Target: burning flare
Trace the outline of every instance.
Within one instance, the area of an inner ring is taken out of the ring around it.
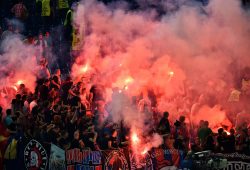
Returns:
[[[19,85],[24,84],[23,80],[18,80],[16,84],[17,85]]]
[[[80,70],[81,73],[86,73],[89,69],[89,67],[88,62],[87,64],[83,66]]]
[[[135,131],[132,135],[131,140],[132,138],[132,144],[134,145],[138,145],[140,142],[140,140],[137,134],[136,133]]]

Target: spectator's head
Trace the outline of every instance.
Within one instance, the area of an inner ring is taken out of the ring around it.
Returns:
[[[56,75],[59,76],[61,75],[61,73],[60,69],[57,69],[55,72]]]
[[[22,97],[21,94],[17,94],[16,96],[16,100],[20,101]]]
[[[11,109],[7,109],[6,111],[6,115],[9,116],[10,116],[12,112]]]
[[[22,97],[22,101],[26,101],[28,97],[26,96],[28,95],[23,95]]]
[[[23,83],[19,85],[20,90],[21,89],[25,89],[25,83],[24,85]]]
[[[54,82],[59,82],[59,78],[58,77],[60,76],[56,75],[54,76],[52,77],[54,78],[52,78]]]
[[[16,111],[18,112],[15,112],[15,115],[18,119],[22,113],[20,111]]]
[[[199,125],[200,129],[202,127],[204,127],[204,123],[205,121],[204,120],[200,120]]]
[[[224,130],[223,128],[219,128],[218,130],[218,134],[221,135],[223,134]]]
[[[230,134],[233,135],[235,134],[235,131],[232,127],[230,130]]]
[[[82,139],[80,141],[79,139],[80,148],[84,148],[85,146],[85,145]]]
[[[45,86],[49,86],[50,85],[50,81],[51,80],[48,79],[44,80],[44,84]]]
[[[173,149],[174,147],[174,140],[172,136],[170,135],[168,135],[164,137],[164,146],[168,148],[169,149]]]
[[[200,145],[200,141],[199,137],[196,137],[194,142],[196,145]]]
[[[83,84],[82,82],[77,82],[77,87],[80,88],[84,85]]]
[[[176,127],[180,127],[181,126],[181,122],[177,120],[176,121],[174,124]]]
[[[34,117],[38,115],[39,109],[39,107],[37,106],[35,106],[33,107],[31,112]]]
[[[224,131],[223,130],[222,135],[223,137],[227,137],[227,133]]]
[[[42,56],[40,60],[40,66],[45,67],[47,67],[48,63],[47,59],[43,56]]]
[[[38,40],[43,40],[43,36],[42,32],[40,32],[38,38],[40,39]]]
[[[59,115],[54,115],[53,119],[55,124],[58,125],[61,123],[61,116]]]
[[[47,31],[46,30],[45,36],[48,38],[50,35],[51,34]]]
[[[14,105],[16,104],[16,99],[12,99],[11,104]]]
[[[76,130],[74,133],[74,138],[75,140],[79,140],[80,134],[79,135],[79,130]]]
[[[183,123],[185,122],[185,116],[180,116],[179,119],[180,122]]]
[[[37,95],[32,95],[31,97],[31,101],[36,101],[38,99]]]
[[[191,151],[196,152],[197,152],[197,145],[196,144],[192,144],[191,147]]]
[[[31,33],[30,31],[27,37],[28,42],[31,44],[35,43],[34,42],[34,38]]]
[[[61,136],[65,139],[67,139],[69,135],[69,133],[65,130],[64,129],[61,133]]]
[[[73,4],[72,2],[71,8],[74,12],[77,8],[79,4],[79,2],[74,2]]]
[[[164,112],[163,115],[166,119],[167,118],[169,117],[169,113],[168,112]]]
[[[207,121],[206,122],[205,120],[204,125],[207,129],[209,126],[209,122]]]

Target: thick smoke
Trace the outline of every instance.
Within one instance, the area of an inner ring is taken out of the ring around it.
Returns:
[[[1,49],[2,53],[0,56],[0,68],[1,72],[0,77],[1,99],[1,104],[4,108],[8,107],[10,100],[13,96],[18,88],[20,84],[25,84],[27,88],[28,88],[32,91],[34,91],[36,77],[35,76],[35,69],[37,65],[35,54],[37,53],[34,47],[29,45],[24,44],[19,34],[12,34],[7,37],[2,41],[1,45]]]
[[[157,108],[161,111],[169,110],[172,118],[176,119],[180,114],[191,115],[193,123],[197,123],[202,119],[208,120],[208,115],[214,114],[209,120],[214,127],[218,123],[227,119],[225,108],[230,92],[236,85],[236,80],[240,80],[240,68],[250,66],[250,60],[248,59],[250,42],[249,35],[249,15],[240,7],[240,1],[230,0],[213,0],[205,7],[194,1],[182,1],[176,5],[177,0],[164,5],[165,14],[157,15],[155,9],[149,9],[150,3],[156,1],[145,1],[144,6],[137,11],[131,11],[124,9],[124,6],[114,9],[101,3],[91,0],[81,2],[76,13],[74,22],[83,30],[84,38],[85,43],[81,54],[77,59],[72,68],[72,73],[73,77],[78,78],[87,74],[95,75],[95,81],[105,86],[108,93],[107,100],[111,98],[111,89],[115,87],[125,90],[131,96],[143,94],[145,98],[149,90],[155,94],[157,101]],[[123,117],[133,127],[137,122],[134,114],[119,114],[113,117]],[[155,4],[152,6],[159,6],[159,4]],[[172,4],[173,10],[170,8]]]

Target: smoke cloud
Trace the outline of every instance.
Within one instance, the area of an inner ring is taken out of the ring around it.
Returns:
[[[227,100],[232,89],[236,87],[237,81],[239,82],[241,69],[250,66],[249,51],[250,39],[248,38],[250,33],[249,14],[241,8],[240,1],[230,0],[226,1],[222,0],[211,0],[209,4],[205,7],[195,1],[159,1],[137,1],[140,7],[138,11],[130,11],[123,5],[117,5],[115,9],[110,6],[106,6],[93,0],[81,2],[76,11],[74,22],[80,29],[84,37],[84,45],[81,53],[72,67],[72,77],[77,78],[88,75],[94,75],[95,79],[92,83],[100,83],[106,87],[107,97],[107,101],[112,98],[112,88],[117,87],[120,89],[124,89],[129,96],[137,96],[141,94],[146,97],[151,90],[156,97],[158,111],[170,111],[172,119],[177,119],[180,114],[190,115],[191,111],[192,105],[197,104],[197,110],[192,113],[193,123],[198,123],[202,119],[208,120],[213,128],[218,123],[224,121],[228,117],[224,108],[228,104]],[[144,123],[138,123],[138,120],[145,120],[143,116],[138,118],[136,114],[132,111],[125,114],[117,112],[113,116],[115,120],[121,120],[122,117],[132,128],[143,129],[147,127],[141,127]],[[200,95],[205,96],[204,103],[199,103]],[[158,13],[152,6],[157,7],[161,7],[161,14]],[[121,103],[117,102],[113,107],[120,107]],[[208,116],[213,115],[209,119]]]
[[[20,84],[23,84],[32,91],[34,91],[35,83],[36,79],[35,72],[35,68],[37,67],[36,56],[35,58],[36,51],[34,47],[29,45],[24,44],[22,40],[20,35],[16,34],[12,34],[7,37],[2,41],[1,45],[1,49],[2,53],[0,56],[0,68],[1,72],[0,76],[1,98],[1,106],[5,108],[9,107],[10,101],[15,93]]]
[[[230,0],[226,3],[222,0],[211,1],[209,5],[205,7],[197,5],[182,5],[186,3],[179,3],[180,9],[174,13],[163,15],[159,18],[155,18],[154,12],[134,11],[123,10],[125,8],[110,9],[109,7],[94,1],[84,1],[80,4],[76,13],[75,22],[78,25],[84,30],[84,36],[85,43],[82,54],[78,58],[72,69],[72,73],[73,77],[82,76],[85,72],[78,71],[88,63],[89,69],[88,71],[96,74],[97,80],[109,88],[117,86],[121,88],[128,85],[129,93],[135,95],[146,89],[152,89],[156,95],[161,110],[165,110],[170,108],[165,107],[168,99],[181,95],[185,95],[189,89],[197,91],[197,94],[210,94],[218,100],[226,96],[224,93],[228,93],[230,88],[234,86],[235,72],[238,72],[237,68],[231,65],[236,65],[243,68],[250,65],[248,58],[249,38],[248,40],[249,31],[248,14],[242,10],[238,1]],[[127,78],[133,78],[132,82],[126,83]]]

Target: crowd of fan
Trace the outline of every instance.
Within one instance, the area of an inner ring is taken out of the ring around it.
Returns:
[[[43,54],[48,59],[40,58],[40,69],[37,74],[37,85],[34,93],[28,90],[23,83],[19,85],[15,98],[11,102],[11,108],[4,110],[0,107],[0,141],[4,138],[5,143],[0,148],[3,156],[5,152],[6,146],[12,139],[23,140],[35,139],[43,143],[53,143],[66,150],[71,148],[75,148],[95,150],[100,150],[117,149],[123,147],[128,147],[130,143],[130,129],[124,125],[122,121],[118,123],[113,121],[110,112],[110,104],[105,102],[104,87],[97,84],[89,84],[84,81],[75,82],[69,77],[62,77],[60,69],[55,70],[53,75],[48,68],[49,53]],[[149,119],[153,120],[152,133],[156,132],[163,136],[163,143],[160,147],[167,149],[180,149],[180,150],[196,152],[204,150],[211,150],[215,152],[231,153],[236,152],[250,154],[250,130],[246,125],[236,130],[231,128],[229,135],[222,127],[215,134],[209,127],[209,122],[205,120],[201,120],[199,126],[192,129],[189,124],[185,123],[185,116],[181,116],[175,123],[169,123],[169,112],[159,113],[155,109],[150,109],[144,112],[152,112],[148,114],[153,116]],[[41,9],[37,9],[40,1],[28,2],[20,0],[17,4],[14,4],[12,8],[4,8],[6,16],[14,15],[14,17],[26,23],[26,27],[31,26],[36,26],[36,28],[28,28],[35,33],[27,37],[23,42],[33,44],[41,48],[40,51],[46,52],[51,50],[53,46],[52,40],[49,34],[50,28],[53,24],[63,23],[70,5],[63,10],[59,10],[56,4],[51,4],[55,15],[47,17],[41,16]],[[142,99],[139,95],[131,99],[127,95],[129,107],[137,108],[138,112],[143,112],[139,106]],[[18,30],[14,30],[11,23],[6,30],[1,34],[1,40]],[[117,89],[113,89],[113,96],[119,96],[122,92]],[[40,33],[36,40],[33,35],[38,33],[41,28],[46,34]],[[191,131],[195,134],[193,138]],[[39,22],[38,25],[33,23]],[[66,67],[62,64],[62,68]]]
[[[110,103],[105,102],[104,86],[96,84],[91,86],[84,81],[74,82],[68,77],[61,81],[60,69],[51,75],[48,69],[46,60],[42,60],[37,80],[37,85],[34,93],[31,93],[22,83],[19,87],[16,96],[11,102],[11,108],[6,110],[6,114],[1,113],[0,135],[18,139],[24,138],[31,139],[36,139],[42,142],[55,144],[66,150],[70,148],[76,148],[98,150],[116,149],[120,147],[125,147],[129,145],[129,139],[130,129],[124,126],[122,121],[118,123],[113,121],[111,114],[112,110]],[[126,106],[134,108],[138,111],[150,115],[149,120],[153,120],[151,134],[156,132],[163,136],[164,140],[163,148],[173,148],[187,151],[190,149],[196,152],[203,150],[209,150],[226,153],[233,152],[243,152],[249,154],[250,146],[250,130],[247,126],[243,126],[236,131],[232,128],[229,134],[221,128],[215,134],[209,127],[209,121],[200,120],[199,127],[195,128],[195,138],[191,139],[191,132],[190,125],[185,123],[185,116],[180,116],[179,120],[172,124],[168,119],[169,113],[165,112],[162,114],[157,112],[153,109],[148,109],[146,102],[141,104],[143,100],[140,96],[134,97],[130,100],[127,95],[128,102],[126,102]],[[123,93],[114,87],[112,96],[114,100],[118,100],[117,96]]]

